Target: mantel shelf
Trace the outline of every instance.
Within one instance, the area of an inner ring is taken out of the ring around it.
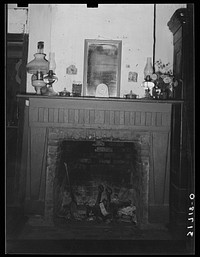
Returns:
[[[131,99],[112,97],[114,98],[108,97],[90,97],[86,96],[76,97],[53,96],[37,95],[34,93],[30,93],[26,94],[19,94],[18,93],[17,98],[24,98],[28,99],[30,98],[34,98],[43,99],[41,98],[48,99],[58,99],[77,100],[84,100],[88,101],[92,100],[101,101],[111,101],[130,102],[134,102],[151,103],[168,103],[173,104],[182,103],[185,101],[183,100],[173,100],[151,99],[141,98],[135,99]]]

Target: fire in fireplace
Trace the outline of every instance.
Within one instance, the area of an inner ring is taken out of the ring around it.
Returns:
[[[141,162],[141,157],[138,153],[133,142],[123,142],[99,140],[90,141],[84,140],[64,140],[60,146],[60,157],[55,171],[54,186],[54,221],[63,218],[65,222],[70,223],[77,221],[87,223],[109,224],[110,223],[128,223],[135,225],[140,222],[141,216],[144,195],[143,174]]]

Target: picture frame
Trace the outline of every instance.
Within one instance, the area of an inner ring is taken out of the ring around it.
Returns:
[[[84,46],[84,60],[83,83],[83,96],[100,97],[120,97],[120,91],[121,69],[121,64],[122,40],[105,40],[89,39],[85,39]]]

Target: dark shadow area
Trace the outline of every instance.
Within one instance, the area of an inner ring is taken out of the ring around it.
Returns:
[[[187,254],[189,253],[186,246],[186,242],[181,240],[173,241],[162,240],[154,241],[156,240],[149,241],[141,240],[100,240],[102,241],[96,240],[24,240],[18,241],[8,241],[7,246],[7,253],[40,253],[63,254],[117,254],[115,255],[122,254],[178,254]]]

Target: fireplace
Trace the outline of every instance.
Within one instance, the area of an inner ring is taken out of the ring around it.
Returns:
[[[30,216],[29,221],[31,225],[56,225],[56,221],[63,217],[67,223],[73,222],[70,211],[71,189],[75,195],[77,206],[75,214],[75,221],[93,223],[97,217],[91,214],[86,207],[93,207],[97,201],[99,189],[102,185],[103,190],[99,204],[104,201],[105,207],[107,202],[113,207],[116,203],[123,202],[123,206],[115,208],[115,216],[112,209],[109,213],[116,217],[99,222],[123,222],[130,225],[168,222],[169,216],[169,184],[170,150],[171,113],[172,101],[157,101],[145,100],[68,97],[52,97],[28,95],[29,103],[28,144],[26,174],[26,188],[25,211]],[[125,210],[132,210],[132,218],[123,216]],[[112,192],[109,201],[106,193],[109,188]]]
[[[148,190],[149,168],[149,144],[145,140],[145,135],[142,142],[139,134],[134,135],[125,141],[120,140],[117,136],[104,134],[102,137],[87,138],[87,130],[79,129],[73,130],[73,133],[83,136],[72,140],[72,135],[70,135],[70,130],[62,129],[49,129],[49,138],[47,150],[47,170],[51,172],[55,176],[50,176],[50,180],[47,179],[46,191],[46,195],[53,196],[53,203],[51,198],[46,200],[46,209],[45,214],[47,220],[55,220],[62,216],[69,222],[73,220],[104,222],[106,223],[113,222],[128,222],[136,225],[141,222],[146,223],[148,220]],[[102,215],[103,210],[100,209],[98,215],[89,212],[97,206],[101,206],[103,201],[106,201],[105,205],[110,205],[110,216]],[[70,212],[70,206],[74,197],[77,206],[73,214]],[[102,187],[102,194],[98,203],[99,187]],[[108,199],[107,190],[110,190],[110,199]]]
[[[94,141],[84,140],[78,140],[74,141],[66,140],[62,142],[60,152],[60,160],[55,172],[54,185],[54,220],[58,217],[63,217],[69,221],[79,220],[80,221],[95,221],[99,223],[105,222],[107,224],[114,222],[127,222],[137,224],[138,220],[141,216],[140,211],[140,203],[145,204],[141,196],[142,192],[147,193],[147,182],[145,186],[141,183],[145,181],[141,168],[139,155],[136,151],[134,143],[127,142],[109,141],[99,139]]]

